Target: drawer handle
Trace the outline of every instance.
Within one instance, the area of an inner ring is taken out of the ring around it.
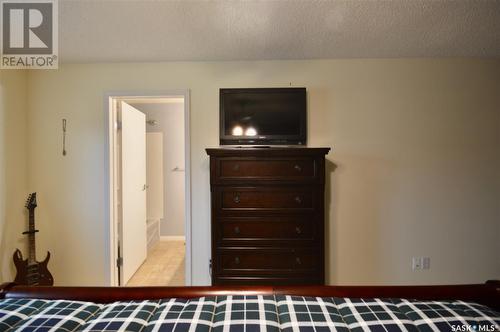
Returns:
[[[234,233],[236,234],[240,234],[240,229],[237,225],[235,228],[234,226]]]
[[[302,265],[302,261],[301,261],[300,257],[296,257],[296,260],[295,260],[298,265]]]
[[[236,204],[240,203],[240,198],[239,194],[236,194],[233,200],[235,204],[236,202]]]
[[[297,163],[294,167],[294,168],[297,172],[301,172],[302,170],[302,169]]]
[[[233,171],[239,171],[240,167],[239,164],[235,164],[234,166],[233,164]]]
[[[295,201],[297,204],[301,204],[302,202],[302,200],[300,196],[297,196],[295,197]]]
[[[298,233],[300,235],[302,232],[301,228],[297,226],[295,229],[297,235]]]
[[[235,257],[234,259],[234,263],[237,265],[240,264],[240,258],[239,257]]]

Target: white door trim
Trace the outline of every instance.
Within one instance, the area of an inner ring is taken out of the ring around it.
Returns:
[[[148,91],[114,91],[105,93],[104,98],[105,147],[104,151],[105,169],[105,198],[104,202],[105,206],[105,248],[103,248],[105,253],[105,271],[107,271],[106,282],[108,286],[117,286],[118,282],[116,265],[117,255],[115,220],[115,216],[116,212],[114,208],[115,192],[114,193],[115,183],[115,125],[116,121],[115,106],[115,101],[118,100],[138,98],[153,98],[184,97],[184,103],[185,147],[185,240],[186,247],[185,268],[185,285],[188,286],[192,285],[192,250],[191,231],[192,227],[191,214],[191,166],[190,121],[190,93],[189,89],[178,89],[176,90]]]

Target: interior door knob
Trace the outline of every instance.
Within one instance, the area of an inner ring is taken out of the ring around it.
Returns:
[[[294,167],[294,168],[297,172],[301,172],[302,171],[302,167],[301,169],[300,165],[296,164]]]

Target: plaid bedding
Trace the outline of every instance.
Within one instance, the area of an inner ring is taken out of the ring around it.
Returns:
[[[11,331],[59,331],[63,332],[76,331],[80,329],[80,327],[100,309],[101,305],[85,302],[71,301],[58,300],[54,301],[50,301],[29,316],[12,327]]]
[[[21,321],[26,319],[33,313],[48,303],[48,301],[44,300],[13,299],[7,299],[0,302],[0,331],[6,331],[10,329],[14,326]]]
[[[213,318],[217,302],[215,297],[206,297],[191,300],[181,299],[171,299],[162,301],[158,309],[144,330],[146,332],[169,331],[196,331],[203,332],[211,330]]]
[[[153,301],[116,302],[109,304],[97,304],[88,302],[15,299],[0,300],[0,331],[63,331],[96,331],[159,332],[279,332],[325,332],[329,331],[350,332],[398,332],[402,331],[415,332],[487,332],[500,331],[500,313],[482,305],[460,301],[421,301],[401,299],[322,298],[278,295],[276,296],[228,296],[206,297],[194,299],[168,299]]]

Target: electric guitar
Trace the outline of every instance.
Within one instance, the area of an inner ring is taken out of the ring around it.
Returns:
[[[40,262],[36,261],[35,233],[39,231],[35,229],[35,215],[34,211],[37,206],[36,197],[36,193],[31,193],[28,198],[25,206],[29,212],[29,230],[22,233],[23,234],[27,234],[29,241],[29,257],[24,261],[21,251],[18,249],[14,252],[13,259],[17,272],[14,282],[19,284],[33,286],[41,285],[46,286],[53,286],[53,278],[47,267],[48,262],[50,258],[50,252],[48,252],[44,261]]]

